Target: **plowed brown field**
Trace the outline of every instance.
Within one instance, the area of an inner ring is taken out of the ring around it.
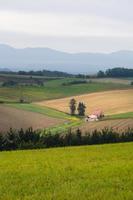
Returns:
[[[84,123],[81,127],[80,125],[80,129],[84,132],[83,133],[87,132],[91,132],[95,130],[103,130],[105,128],[114,128],[112,129],[119,133],[121,133],[129,128],[133,128],[133,119],[120,119],[118,120],[110,120],[104,121],[92,122],[88,122]]]
[[[63,122],[63,120],[52,118],[36,113],[31,112],[22,110],[20,110],[13,108],[7,107],[0,105],[0,131],[4,132],[9,130],[9,128],[19,129],[21,128],[25,129],[31,127],[36,130],[37,129],[48,128],[46,127],[54,126]]]

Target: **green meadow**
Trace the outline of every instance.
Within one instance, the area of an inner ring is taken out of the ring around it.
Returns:
[[[109,119],[124,119],[133,118],[133,112],[126,112],[128,113],[123,113],[112,115],[106,118]]]
[[[63,112],[43,106],[41,106],[34,104],[30,103],[32,104],[25,104],[27,103],[22,104],[16,103],[7,103],[9,104],[5,104],[3,105],[8,106],[22,110],[24,110],[28,111],[42,114],[46,116],[56,118],[63,119],[72,120],[77,118],[75,117],[73,117]]]
[[[91,146],[74,147],[39,150],[22,151],[2,152],[0,154],[0,200],[75,200],[132,200],[133,198],[133,143],[125,143],[123,144],[115,144]]]
[[[0,87],[0,99],[4,100],[8,101],[6,100],[18,101],[22,95],[27,99],[25,100],[31,101],[31,102],[44,100],[55,99],[66,97],[83,94],[88,93],[104,91],[119,89],[127,89],[132,87],[128,85],[110,82],[105,84],[104,82],[89,82],[85,84],[62,85],[65,83],[66,84],[76,79],[69,78],[65,78],[63,79],[46,81],[44,84],[45,85],[40,87],[34,86],[26,86],[4,87]]]

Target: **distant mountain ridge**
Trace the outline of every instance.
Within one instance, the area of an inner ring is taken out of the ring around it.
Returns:
[[[7,68],[0,68],[0,72],[11,72],[11,70]]]
[[[100,70],[105,70],[109,68],[118,67],[124,67],[133,68],[133,51],[120,51],[107,54],[103,53],[68,53],[55,50],[47,48],[26,48],[20,49],[14,48],[10,46],[1,44],[0,47],[0,69],[5,68],[12,70],[40,70],[44,69],[49,70],[54,70],[66,72],[71,73],[95,73]]]

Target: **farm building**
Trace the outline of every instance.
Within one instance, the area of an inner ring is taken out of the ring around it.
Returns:
[[[97,110],[95,111],[91,114],[97,116],[98,119],[102,118],[103,116],[104,118],[104,114],[102,110]]]
[[[94,111],[91,115],[87,116],[85,120],[86,122],[93,121],[97,121],[103,117],[104,117],[104,115],[103,111],[99,110],[95,110],[97,111]]]
[[[90,115],[86,117],[85,120],[86,122],[97,121],[99,120],[96,115]]]

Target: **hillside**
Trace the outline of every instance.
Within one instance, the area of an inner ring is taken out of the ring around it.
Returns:
[[[45,106],[59,110],[65,112],[69,113],[69,103],[71,98],[75,98],[77,102],[84,102],[87,107],[86,112],[87,115],[94,112],[95,110],[99,110],[99,109],[103,111],[105,115],[109,115],[122,113],[129,112],[133,112],[133,89],[130,89],[126,90],[122,90],[98,92],[90,94],[79,95],[67,98],[65,98],[53,100],[38,102],[37,104],[41,106]]]
[[[54,199],[63,200],[71,200],[75,199],[80,200],[97,200],[95,199],[104,200],[126,200],[133,199],[133,175],[132,171],[133,167],[133,143],[124,143],[126,144],[107,145],[103,145],[84,147],[64,148],[60,148],[45,150],[24,151],[4,152],[0,152],[0,161],[1,159],[0,168],[0,200],[17,200],[19,199],[28,200],[38,199],[39,200],[45,199],[46,200]]]
[[[102,109],[106,115],[111,114],[108,120],[113,119],[123,119],[133,118],[132,113],[133,111],[131,106],[133,101],[132,88],[131,84],[132,79],[112,79],[108,78],[104,79],[92,79],[66,78],[57,79],[48,77],[33,76],[32,78],[28,75],[17,75],[8,74],[0,76],[0,103],[1,101],[0,110],[1,108],[0,117],[0,131],[8,131],[10,127],[18,129],[25,128],[33,127],[33,129],[37,129],[50,128],[52,133],[59,132],[66,132],[70,127],[74,128],[81,125],[85,121],[83,120],[75,119],[63,112],[69,112],[69,100],[73,96],[79,101],[84,101],[87,107],[86,114],[88,115],[96,109]],[[124,130],[128,128],[126,127],[131,127],[132,121],[127,122],[123,121],[122,123],[126,123]],[[24,105],[19,103],[20,97],[23,97],[25,101]],[[119,126],[119,120],[118,121],[117,125],[116,122],[112,123],[112,128]],[[17,85],[9,85],[4,83],[9,83],[13,80]],[[110,121],[107,121],[107,123],[103,123],[102,125],[110,126]],[[91,128],[92,130],[92,126],[99,127],[98,124],[92,124]],[[38,80],[42,82],[41,87],[38,83]],[[120,102],[119,99],[123,99]],[[62,112],[56,111],[61,110]],[[63,121],[59,120],[63,119]],[[25,103],[29,102],[28,104]]]
[[[105,82],[97,82],[97,79],[94,80],[90,82],[89,79],[87,83],[83,84],[72,84],[70,85],[68,84],[81,79],[75,79],[67,78],[56,80],[47,80],[46,78],[40,80],[42,81],[44,85],[39,87],[33,84],[28,84],[27,86],[27,79],[23,78],[19,76],[17,76],[17,78],[13,76],[12,78],[6,77],[6,79],[4,78],[4,81],[8,81],[13,79],[13,80],[17,82],[23,83],[25,82],[21,88],[19,85],[17,85],[13,87],[7,86],[9,87],[4,87],[0,86],[0,100],[17,101],[19,100],[21,93],[22,93],[24,97],[28,100],[32,102],[36,101],[40,101],[52,99],[56,99],[60,98],[73,96],[77,95],[90,93],[103,91],[114,90],[125,89],[129,89],[133,87],[130,85],[130,81],[126,84],[122,82],[119,83],[115,81],[109,82],[105,84]],[[33,78],[31,81],[30,77],[28,83],[33,83]],[[2,84],[3,80],[0,76],[0,84]]]
[[[2,45],[1,43],[0,48],[0,68],[7,68],[11,70],[40,70],[44,69],[51,70],[55,70],[72,73],[95,73],[99,70],[104,70],[110,67],[121,67],[125,66],[131,68],[133,65],[133,51],[124,51],[114,52],[109,54],[99,53],[68,53],[55,50],[47,48],[30,48],[18,49],[11,47],[7,45]]]
[[[9,131],[10,128],[17,129],[22,129],[20,128],[27,129],[30,127],[31,127],[36,130],[37,129],[42,129],[52,127],[58,125],[59,125],[65,122],[66,121],[62,119],[62,120],[56,117],[56,118],[52,116],[44,115],[43,114],[38,112],[38,113],[30,111],[31,110],[25,111],[27,110],[21,110],[21,113],[19,109],[15,108],[11,108],[8,106],[2,106],[0,103],[0,132],[5,132]],[[42,111],[43,113],[43,108]]]

